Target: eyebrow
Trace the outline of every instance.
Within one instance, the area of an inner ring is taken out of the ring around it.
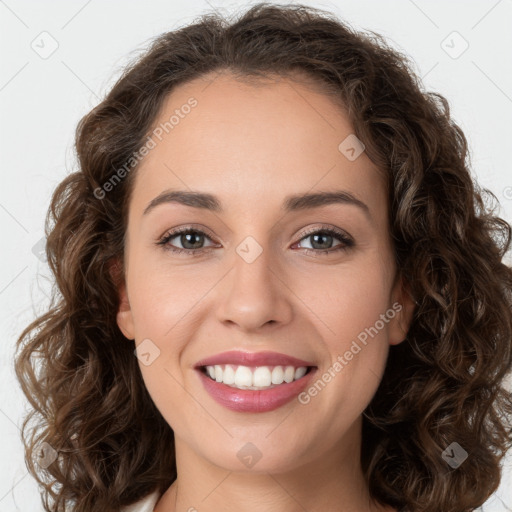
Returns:
[[[355,206],[361,209],[370,220],[372,220],[369,208],[366,204],[349,192],[342,190],[336,190],[290,195],[285,197],[282,208],[286,213],[307,210],[333,204],[346,204]],[[176,190],[166,190],[156,197],[148,204],[144,210],[143,215],[147,214],[153,209],[159,205],[166,203],[177,203],[195,208],[207,210],[218,213],[223,213],[224,210],[221,203],[217,197],[211,194],[194,191]]]

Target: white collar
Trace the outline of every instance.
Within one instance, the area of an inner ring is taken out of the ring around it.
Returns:
[[[160,492],[156,491],[148,495],[139,501],[129,506],[123,508],[121,512],[153,512],[156,504],[160,497]]]

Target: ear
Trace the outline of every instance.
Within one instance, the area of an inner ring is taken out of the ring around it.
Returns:
[[[118,327],[126,338],[132,340],[135,338],[134,333],[134,326],[133,317],[127,293],[125,279],[123,273],[122,266],[117,258],[109,261],[109,270],[118,292],[119,304],[116,319]]]
[[[398,275],[392,292],[392,306],[390,310],[395,311],[395,316],[389,321],[389,345],[397,345],[405,340],[411,324],[415,309],[416,303],[411,294],[409,286],[405,281],[402,276]]]

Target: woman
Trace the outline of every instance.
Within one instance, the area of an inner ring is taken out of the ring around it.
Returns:
[[[485,193],[472,183],[464,134],[450,118],[448,104],[440,94],[423,92],[405,57],[390,48],[380,36],[359,34],[329,14],[307,7],[258,4],[232,23],[210,14],[186,28],[161,35],[143,57],[127,69],[105,100],[79,122],[76,144],[80,170],[68,176],[55,191],[49,214],[47,254],[59,291],[54,307],[21,333],[16,364],[18,377],[35,410],[25,421],[38,417],[41,433],[25,442],[30,471],[44,486],[45,510],[163,512],[236,510],[299,511],[469,511],[481,505],[500,484],[500,460],[511,444],[512,402],[503,384],[512,367],[512,270],[501,261],[510,244],[511,227],[484,204]],[[42,353],[42,373],[38,375],[30,359],[36,351]]]

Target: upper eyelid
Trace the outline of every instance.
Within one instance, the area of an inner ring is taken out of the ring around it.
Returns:
[[[179,227],[174,230],[167,231],[159,240],[171,239],[183,233],[194,232],[198,232],[207,236],[212,241],[216,243],[216,239],[206,227],[197,227],[194,225],[187,225],[185,226]],[[347,238],[353,241],[353,237],[343,229],[331,226],[321,225],[322,226],[313,227],[297,235],[301,237],[296,241],[300,241],[309,236],[317,232],[332,231],[333,234],[341,238]]]

